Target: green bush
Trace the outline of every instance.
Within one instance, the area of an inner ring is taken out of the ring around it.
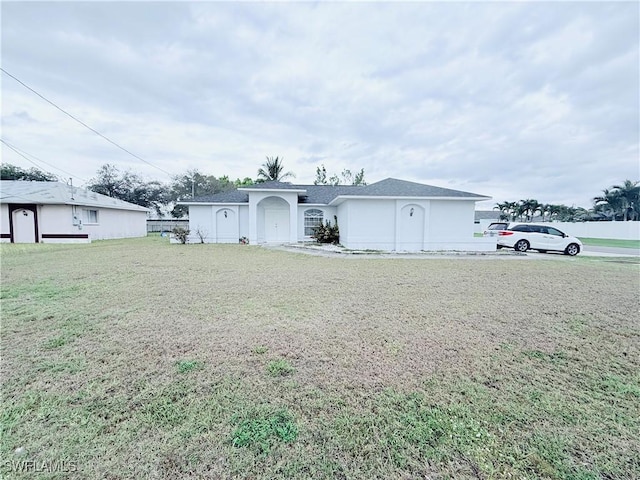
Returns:
[[[181,244],[186,244],[190,231],[189,229],[185,229],[181,227],[174,227],[172,231],[173,235],[174,233],[175,238],[179,240]]]
[[[314,227],[312,237],[319,243],[328,243],[336,245],[339,244],[339,239],[340,237],[337,216],[334,215],[334,222],[333,226],[329,220],[324,223]]]

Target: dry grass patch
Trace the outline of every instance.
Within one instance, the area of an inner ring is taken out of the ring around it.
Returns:
[[[67,472],[70,478],[640,478],[640,427],[639,274],[637,264],[555,256],[539,260],[469,258],[430,260],[316,257],[235,245],[170,245],[157,238],[99,242],[88,245],[2,245],[2,399],[0,456],[11,461],[52,462],[66,460],[77,462],[79,472]],[[0,465],[4,477],[31,478],[30,472],[16,472],[12,462]],[[21,446],[27,453],[19,457],[13,451]]]

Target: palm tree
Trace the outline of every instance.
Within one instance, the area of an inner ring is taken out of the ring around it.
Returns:
[[[538,201],[534,199],[530,199],[531,200],[528,200],[529,204],[529,208],[531,213],[530,217],[530,221],[533,221],[535,216],[536,216],[536,212],[542,214],[542,210],[540,209],[544,206],[538,202]]]
[[[273,181],[281,181],[290,177],[295,177],[294,173],[290,172],[284,172],[283,161],[277,157],[266,157],[267,160],[258,171],[258,182]]]
[[[517,217],[519,214],[519,204],[516,202],[507,202],[508,206],[507,210],[510,216],[510,221],[515,221]]]
[[[626,179],[622,185],[615,185],[611,188],[617,191],[621,202],[621,206],[623,209],[623,217],[625,221],[640,218],[640,187],[639,182],[633,182]]]
[[[616,221],[616,217],[623,211],[623,200],[621,197],[619,190],[613,189],[603,189],[603,195],[593,198],[594,204],[606,217]]]
[[[500,220],[509,220],[510,204],[510,202],[506,202],[502,203],[496,203],[496,204],[493,209],[496,209],[500,211]]]
[[[557,219],[560,214],[562,211],[562,205],[552,204],[548,206],[549,220],[550,221],[553,219]]]
[[[545,222],[545,215],[549,214],[548,221],[550,221],[551,209],[552,205],[548,204],[540,204],[539,210],[542,216],[542,222]]]
[[[525,200],[520,200],[518,211],[519,215],[523,216],[526,221],[531,221],[537,210],[538,212],[539,205],[540,205],[538,201],[534,199],[527,199]]]

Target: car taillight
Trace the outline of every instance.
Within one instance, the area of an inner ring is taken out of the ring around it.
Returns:
[[[499,236],[508,236],[513,234],[513,232],[509,231],[500,231],[499,234]]]

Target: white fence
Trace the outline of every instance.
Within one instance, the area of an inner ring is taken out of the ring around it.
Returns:
[[[615,239],[630,240],[640,240],[640,221],[608,221],[606,222],[553,222],[552,225],[565,233],[578,237]]]
[[[561,222],[543,223],[546,225],[552,225],[562,231],[570,235],[578,237],[611,239],[632,240],[640,240],[640,221],[607,221],[605,222]],[[480,220],[480,223],[475,224],[475,232],[480,233],[484,231],[493,220]]]

